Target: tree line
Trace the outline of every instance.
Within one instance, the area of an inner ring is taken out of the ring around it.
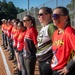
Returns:
[[[6,19],[9,19],[10,18],[11,19],[17,18],[17,14],[21,13],[21,12],[24,12],[24,9],[22,9],[18,7],[15,7],[15,5],[13,4],[13,2],[10,1],[8,3],[4,0],[2,2],[0,1],[0,23],[1,23],[1,19],[6,18]],[[26,10],[26,9],[25,10]]]
[[[1,23],[1,19],[5,18],[8,19],[10,18],[11,19],[17,18],[17,14],[21,13],[22,12],[27,11],[27,9],[24,10],[24,9],[18,7],[14,7],[16,6],[12,3],[14,2],[9,1],[7,4],[6,0],[2,0],[4,1],[0,1],[0,25]],[[71,16],[75,15],[75,0],[71,0],[71,3],[69,5],[68,3],[66,7],[70,10],[68,11],[72,11],[74,12],[70,13],[70,17]],[[28,11],[31,13],[34,11],[34,7],[30,7],[32,8]],[[39,8],[37,7],[35,9],[38,13]],[[37,16],[36,14],[35,16]],[[36,13],[36,12],[35,11],[35,13]]]

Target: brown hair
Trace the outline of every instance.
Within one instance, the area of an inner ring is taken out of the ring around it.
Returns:
[[[31,20],[33,26],[36,27],[36,25],[35,18],[29,15],[27,15],[25,16],[29,19],[27,20]]]
[[[66,16],[68,16],[67,22],[67,26],[70,25],[71,25],[70,17],[69,16],[69,12],[67,8],[60,6],[61,7],[57,7],[53,10],[58,9],[60,9],[62,13]]]
[[[52,14],[52,9],[48,7],[41,7],[40,10],[42,9],[44,12],[45,13]]]

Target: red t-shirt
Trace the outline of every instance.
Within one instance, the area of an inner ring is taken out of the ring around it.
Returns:
[[[13,27],[11,31],[11,39],[13,39],[13,35],[14,35],[17,29],[14,27]]]
[[[75,50],[75,30],[71,27],[67,27],[64,31],[63,33],[59,34],[58,35],[58,30],[55,31],[52,38],[53,44],[52,45],[52,49],[54,54],[52,59],[51,66],[53,70],[59,70],[65,67],[67,63],[69,57],[72,50]]]
[[[11,35],[12,25],[8,25],[7,32],[7,36],[10,37]]]
[[[4,30],[3,30],[6,35],[7,35],[7,29],[8,27],[5,23],[4,28]]]
[[[16,30],[13,36],[13,47],[17,47],[17,39],[20,33],[17,29]]]
[[[4,33],[4,28],[5,24],[2,24],[2,30]]]
[[[34,43],[36,46],[37,42],[37,38],[36,40],[38,33],[37,31],[33,26],[31,27],[30,28],[26,30],[26,33],[24,38],[26,38],[31,39]]]
[[[23,49],[24,45],[24,40],[25,32],[20,32],[20,33],[17,39],[17,50],[20,51]]]

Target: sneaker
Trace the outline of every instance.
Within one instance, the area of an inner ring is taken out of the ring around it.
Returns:
[[[18,74],[18,71],[14,71],[14,74]]]
[[[22,72],[18,70],[13,72],[15,73],[14,74],[22,75]]]
[[[14,57],[9,57],[8,60],[14,60]]]
[[[18,75],[22,75],[22,72],[20,71],[19,70]]]
[[[7,49],[5,46],[4,49]]]
[[[0,45],[3,46],[4,46],[4,44]]]
[[[14,68],[16,68],[17,67],[16,63],[13,67]]]

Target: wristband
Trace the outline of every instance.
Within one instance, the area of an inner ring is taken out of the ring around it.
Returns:
[[[75,65],[75,63],[73,59],[71,59],[68,63],[66,67],[69,72]]]

